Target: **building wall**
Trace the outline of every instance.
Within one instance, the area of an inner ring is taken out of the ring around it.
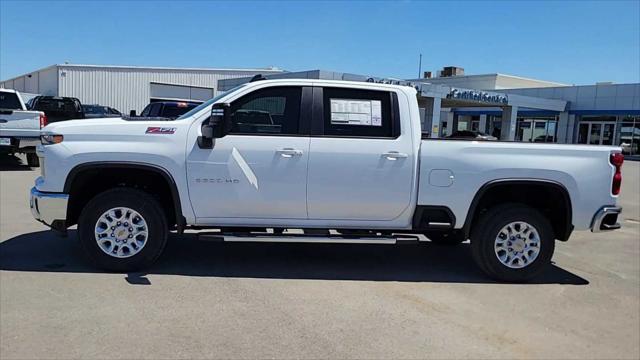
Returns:
[[[57,95],[58,90],[57,87],[57,66],[53,66],[47,68],[23,75],[6,81],[0,82],[0,88],[5,88],[18,90],[22,93],[26,93],[48,95]]]
[[[249,77],[259,73],[266,74],[281,73],[281,70],[259,69],[250,69],[246,70],[238,69],[185,69],[129,67],[70,65],[54,65],[0,83],[0,87],[14,89],[24,93],[31,93],[44,95],[77,97],[82,103],[89,104],[96,103],[113,107],[125,113],[135,109],[138,113],[149,103],[151,96],[151,83],[162,84],[178,85],[188,87],[189,93],[211,93],[215,96],[218,91],[218,80],[242,77]],[[202,96],[196,96],[195,99],[201,100]]]
[[[60,66],[59,73],[59,96],[70,96],[77,97],[83,103],[89,104],[96,103],[113,107],[125,114],[134,109],[139,113],[149,102],[151,95],[151,83],[191,86],[213,89],[214,97],[217,93],[217,84],[219,79],[253,76],[257,71],[202,70],[154,69],[137,68]],[[259,71],[269,73],[274,71]]]
[[[613,111],[640,110],[640,84],[608,84],[547,88],[513,89],[507,91],[511,94],[516,94],[543,98],[558,99],[564,100],[569,102],[568,107],[568,111]]]

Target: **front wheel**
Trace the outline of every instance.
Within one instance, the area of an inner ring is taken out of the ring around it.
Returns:
[[[127,272],[137,270],[150,266],[158,259],[164,248],[167,240],[168,228],[164,212],[157,200],[150,195],[142,191],[129,188],[116,188],[104,192],[94,197],[84,208],[78,222],[78,235],[81,246],[90,260],[99,267],[110,271],[121,272]]]
[[[528,206],[519,204],[504,204],[491,209],[477,221],[471,235],[471,244],[472,256],[479,267],[491,277],[497,280],[511,282],[522,282],[532,279],[549,265],[554,252],[555,242],[553,230],[549,220],[536,210]]]

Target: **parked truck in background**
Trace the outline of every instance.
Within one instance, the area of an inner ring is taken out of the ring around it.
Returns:
[[[556,241],[567,241],[574,230],[609,231],[620,227],[617,219],[621,209],[616,203],[620,190],[623,157],[618,147],[446,139],[422,139],[416,89],[407,86],[339,81],[285,79],[254,81],[240,86],[197,107],[173,121],[128,121],[121,119],[64,122],[48,125],[43,131],[39,157],[45,159],[43,173],[31,191],[31,208],[35,218],[61,232],[77,223],[79,243],[91,261],[99,267],[117,271],[129,271],[150,266],[163,252],[169,231],[211,229],[203,235],[227,241],[322,242],[349,243],[391,243],[421,233],[435,243],[454,245],[470,239],[472,258],[491,277],[505,281],[525,281],[539,274],[551,261]]]
[[[36,96],[28,101],[27,105],[29,109],[41,111],[45,113],[49,123],[51,123],[74,119],[84,119],[85,117],[84,111],[81,103],[78,98],[69,97],[47,96]]]
[[[40,142],[40,129],[47,125],[47,119],[44,113],[40,111],[32,111],[28,110],[19,92],[8,89],[0,89],[0,152],[9,154],[20,153],[25,153],[28,166],[35,167],[39,165],[38,157],[35,152],[35,148]]]

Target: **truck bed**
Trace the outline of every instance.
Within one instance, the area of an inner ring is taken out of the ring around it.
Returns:
[[[493,181],[512,179],[537,179],[556,182],[568,190],[573,207],[573,225],[578,229],[588,229],[594,214],[604,204],[615,204],[616,196],[601,190],[611,187],[612,178],[615,168],[608,162],[611,151],[620,151],[619,147],[509,142],[432,139],[422,140],[419,160],[418,205],[448,206],[457,219],[455,227],[461,228],[474,197],[483,186]]]

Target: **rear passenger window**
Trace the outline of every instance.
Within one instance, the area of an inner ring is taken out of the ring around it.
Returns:
[[[324,118],[324,134],[331,136],[397,138],[394,130],[391,106],[391,93],[384,91],[377,91],[335,88],[323,88]]]
[[[301,95],[301,87],[273,87],[255,91],[233,102],[231,106],[231,119],[232,125],[231,134],[266,134],[295,135],[299,134],[300,107]]]

